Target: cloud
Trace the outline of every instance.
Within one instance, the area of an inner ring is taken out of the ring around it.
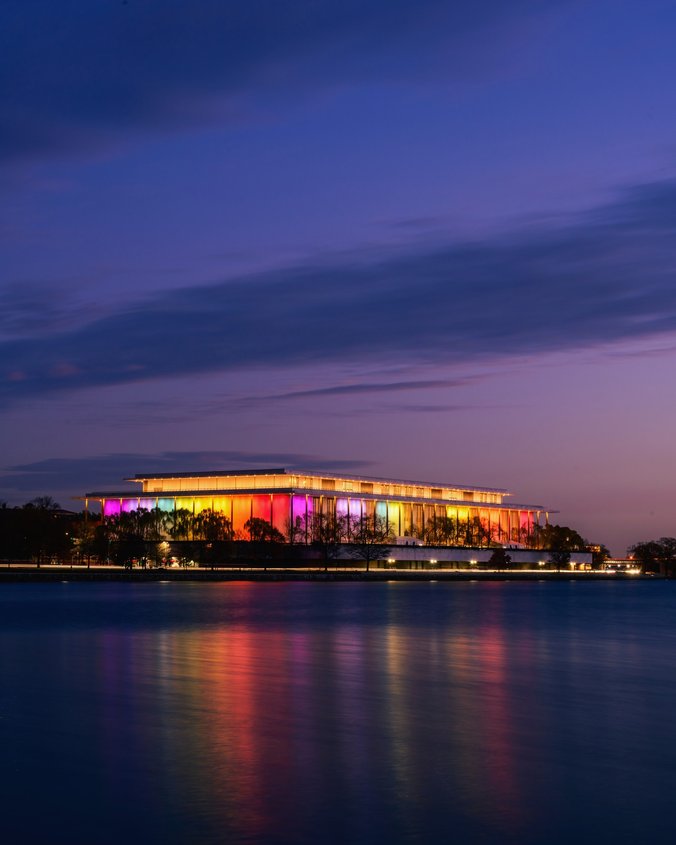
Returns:
[[[70,277],[57,284],[53,283],[46,284],[23,278],[19,281],[0,283],[0,340],[37,337],[41,335],[70,330],[79,325],[84,325],[102,314],[105,309],[104,304],[87,302],[77,291],[81,281],[76,277]]]
[[[544,4],[538,0],[476,0],[472,3],[450,3],[446,0],[247,0],[128,0],[96,0],[82,4],[81,0],[4,0],[0,9],[0,159],[94,147],[125,135],[130,130],[168,131],[204,123],[234,124],[248,118],[264,101],[294,101],[311,91],[364,81],[398,82],[476,76],[509,46],[509,29],[567,2],[554,0]]]
[[[221,282],[165,292],[81,326],[29,339],[12,339],[0,344],[0,404],[54,392],[199,373],[241,371],[253,367],[272,370],[310,364],[453,364],[583,348],[675,332],[676,324],[676,182],[640,186],[622,193],[615,201],[577,216],[564,225],[535,227],[507,236],[425,249],[352,255],[348,261],[333,258]]]
[[[148,453],[116,453],[72,458],[49,458],[34,462],[7,466],[0,471],[4,490],[29,496],[54,492],[67,497],[70,491],[90,491],[93,480],[103,488],[138,490],[140,486],[122,482],[138,472],[170,472],[282,467],[290,469],[320,470],[364,473],[372,463],[364,460],[332,460],[305,453],[233,451],[187,451]]]
[[[309,399],[319,399],[325,397],[365,395],[370,396],[381,393],[393,393],[435,389],[445,389],[465,386],[476,381],[478,377],[468,377],[449,379],[421,379],[413,381],[361,382],[333,385],[316,388],[289,391],[281,393],[239,397],[212,406],[212,411],[221,411],[234,407],[238,409],[254,407],[259,405],[270,406],[270,404]]]

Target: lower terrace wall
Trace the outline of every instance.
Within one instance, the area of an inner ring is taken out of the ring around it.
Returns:
[[[438,566],[448,563],[456,563],[464,565],[472,565],[472,560],[479,564],[487,565],[495,548],[440,547],[417,545],[395,545],[388,547],[387,560],[395,569],[397,564],[411,563],[430,564],[434,559]],[[550,552],[546,550],[537,550],[506,547],[505,551],[511,556],[510,566],[520,565],[535,569],[539,567],[541,560],[546,566],[549,562]],[[571,552],[570,563],[577,567],[591,565],[593,555],[589,552]],[[347,556],[343,553],[341,557]]]

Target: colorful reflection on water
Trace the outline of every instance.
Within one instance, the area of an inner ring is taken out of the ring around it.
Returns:
[[[223,585],[11,585],[0,589],[0,728],[4,842],[280,843],[541,842],[669,842],[676,814],[671,801],[676,760],[676,731],[669,716],[676,706],[676,585],[668,583],[472,584],[237,584]]]

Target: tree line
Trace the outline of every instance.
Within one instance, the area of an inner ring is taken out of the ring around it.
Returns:
[[[50,560],[109,561],[121,564],[133,559],[144,559],[160,565],[180,553],[180,558],[208,564],[244,559],[254,561],[292,561],[300,546],[310,547],[315,559],[328,563],[348,553],[369,565],[376,560],[385,558],[394,537],[385,519],[378,516],[360,517],[318,512],[287,522],[283,532],[264,519],[253,517],[246,522],[242,531],[236,532],[224,513],[207,509],[194,513],[190,510],[139,509],[106,517],[63,510],[50,496],[42,496],[16,508],[0,502],[0,558],[4,560],[24,560],[41,564]],[[512,564],[510,555],[478,519],[461,521],[438,515],[428,520],[420,538],[411,538],[412,544],[419,540],[430,546],[450,546],[494,549],[493,565],[506,569]],[[519,534],[519,542],[529,548],[548,550],[547,564],[556,568],[565,568],[575,551],[592,551],[594,563],[598,565],[610,556],[605,545],[591,546],[574,528],[550,524],[545,526],[533,525]],[[627,551],[644,570],[676,575],[676,538],[663,537],[634,544]]]
[[[628,552],[644,571],[657,573],[669,577],[674,577],[676,573],[676,537],[662,537],[658,539],[639,542],[629,547]]]
[[[337,558],[342,548],[348,556],[365,562],[367,570],[373,561],[387,555],[387,544],[394,539],[386,521],[378,516],[351,517],[317,513],[287,523],[284,533],[263,518],[251,517],[240,532],[235,531],[229,519],[222,512],[206,509],[195,513],[186,509],[166,510],[142,508],[105,517],[65,511],[51,497],[40,497],[18,508],[0,503],[0,557],[4,560],[31,561],[39,565],[54,560],[75,560],[82,563],[109,561],[121,565],[135,561],[153,565],[194,562],[213,565],[235,561],[282,563],[292,561],[300,546],[309,547],[317,558],[327,563]]]

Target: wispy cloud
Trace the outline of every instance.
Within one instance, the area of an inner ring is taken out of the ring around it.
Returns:
[[[81,2],[77,0],[4,0],[0,9],[0,159],[98,146],[137,130],[171,131],[202,123],[237,124],[261,108],[263,101],[291,102],[310,92],[364,80],[389,81],[473,77],[490,66],[513,25],[567,2],[552,0],[545,7],[537,0],[476,0],[472,3],[450,3],[445,0],[262,0],[144,0],[140,2]]]
[[[476,381],[478,376],[456,378],[377,382],[367,381],[333,385],[301,390],[292,390],[280,393],[246,396],[227,400],[227,407],[240,409],[263,405],[267,407],[274,403],[292,402],[297,400],[314,399],[349,396],[385,394],[425,390],[448,389],[463,387]],[[218,410],[223,410],[225,403],[221,403]]]
[[[327,260],[180,290],[171,290],[76,328],[0,343],[0,403],[67,390],[200,373],[242,371],[249,367],[286,368],[309,364],[410,363],[446,365],[555,351],[587,348],[615,341],[646,338],[676,331],[676,182],[637,186],[606,205],[581,214],[562,225],[535,227],[500,238],[388,253]],[[330,385],[299,397],[340,392],[394,390],[393,385]]]

